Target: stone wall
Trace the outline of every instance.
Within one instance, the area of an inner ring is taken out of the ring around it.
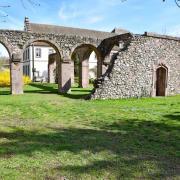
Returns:
[[[62,58],[68,56],[72,53],[73,48],[81,44],[91,44],[95,46],[96,47],[101,43],[102,39],[94,38],[69,35],[57,34],[30,33],[30,32],[10,30],[0,30],[0,42],[4,44],[8,49],[11,53],[22,53],[21,51],[25,49],[29,44],[34,42],[35,41],[48,41],[46,42],[51,44],[49,45],[55,46],[55,49],[59,51],[61,54]],[[10,46],[11,46],[11,48],[7,47]]]
[[[111,65],[103,77],[101,77],[100,84],[97,80],[96,88],[91,96],[92,99],[115,99],[119,98],[142,97],[156,96],[156,71],[159,66],[167,67],[168,73],[166,95],[174,95],[180,93],[180,39],[171,39],[160,37],[153,37],[146,35],[148,36],[133,36],[133,37],[129,45],[118,53],[117,57]]]

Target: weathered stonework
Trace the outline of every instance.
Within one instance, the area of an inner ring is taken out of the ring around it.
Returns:
[[[146,97],[160,95],[172,95],[180,93],[180,38],[171,37],[148,33],[144,35],[132,35],[131,33],[121,30],[115,30],[111,33],[91,30],[64,27],[30,23],[26,17],[24,31],[0,30],[0,41],[7,49],[10,57],[11,77],[11,90],[12,94],[23,94],[23,75],[22,71],[23,53],[27,46],[28,46],[35,42],[46,42],[56,50],[56,63],[58,67],[58,80],[59,92],[66,93],[70,90],[72,82],[74,81],[74,67],[73,58],[78,55],[82,64],[80,81],[82,87],[87,87],[88,83],[88,66],[86,61],[93,50],[96,53],[98,62],[97,63],[97,74],[98,78],[95,84],[95,89],[91,96],[92,99],[112,99],[119,98],[142,97]]]
[[[92,99],[113,99],[120,98],[141,97],[145,97],[156,96],[156,79],[157,81],[156,72],[158,67],[167,67],[167,85],[165,95],[174,95],[180,93],[180,39],[176,38],[172,39],[167,37],[161,36],[152,36],[146,34],[146,36],[134,36],[131,41],[129,45],[125,49],[120,51],[115,59],[112,63],[108,70],[105,74],[100,80],[96,82],[96,88],[91,96]]]
[[[127,32],[124,36],[124,32],[123,31],[122,36],[115,33],[112,33],[90,30],[74,28],[69,28],[65,27],[37,24],[30,23],[26,17],[25,22],[25,26],[24,31],[8,30],[0,30],[0,42],[5,46],[8,51],[10,56],[11,71],[11,90],[12,94],[22,94],[23,92],[22,73],[23,53],[27,46],[28,46],[35,42],[46,42],[55,49],[58,56],[58,61],[57,63],[60,68],[58,68],[59,72],[58,71],[59,77],[58,76],[59,88],[59,92],[66,93],[71,88],[71,84],[74,80],[73,81],[72,70],[73,66],[72,61],[72,55],[74,51],[78,48],[82,46],[86,47],[86,49],[95,50],[98,54],[100,63],[98,62],[99,66],[98,68],[99,76],[102,75],[103,59],[104,54],[107,52],[107,47],[109,47],[109,44],[115,43],[125,36],[127,39],[131,35]],[[12,58],[13,53],[20,57],[20,61],[16,62],[16,67],[13,63]],[[62,68],[64,67],[70,71],[71,76],[67,78],[68,73],[63,69]],[[85,54],[88,52],[81,52]],[[104,42],[105,39],[109,39],[107,40]]]

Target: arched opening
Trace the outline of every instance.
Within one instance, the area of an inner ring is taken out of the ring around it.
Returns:
[[[167,81],[168,71],[167,73],[167,68],[162,66],[160,67],[156,70],[156,96],[166,96]]]
[[[82,45],[81,45],[76,48],[75,49],[72,54],[72,62],[74,70],[74,74],[71,76],[74,76],[74,78],[72,78],[72,84],[82,88],[92,88],[94,80],[98,77],[102,68],[101,65],[101,61],[100,54],[96,48],[96,47],[93,46],[88,44],[84,44]]]
[[[0,43],[0,95],[3,95],[10,94],[11,80],[10,73],[11,75],[10,66],[10,52],[9,54],[8,50],[4,44]]]
[[[109,52],[107,54],[104,59],[104,63],[106,67],[106,69],[107,69],[113,65],[114,61],[117,57],[120,52],[125,48],[125,45],[123,41],[119,41],[117,42],[110,47],[112,48],[109,48]]]
[[[61,56],[59,50],[56,45],[48,41],[44,40],[35,40],[31,42],[30,42],[24,47],[23,58],[23,75],[29,77],[31,81],[31,86],[40,88],[42,93],[48,92],[58,92],[58,79],[59,77],[58,72],[60,72],[60,66]],[[29,91],[25,89],[25,93]],[[48,84],[52,83],[51,84],[51,85]]]

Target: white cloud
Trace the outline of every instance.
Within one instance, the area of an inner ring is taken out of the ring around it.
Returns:
[[[68,23],[73,20],[74,21],[78,21],[79,23],[83,23],[94,24],[101,21],[103,18],[102,14],[101,16],[100,14],[100,10],[98,6],[94,9],[95,8],[89,8],[89,5],[85,6],[82,3],[81,5],[74,3],[68,4],[70,3],[63,2],[65,3],[62,3],[58,13],[59,18],[66,23]]]
[[[99,22],[103,20],[103,17],[101,16],[93,16],[89,18],[85,21],[88,23],[93,24]]]
[[[82,13],[76,8],[77,7],[72,5],[68,6],[65,4],[63,4],[58,13],[60,19],[62,20],[66,20],[73,19],[81,15]]]

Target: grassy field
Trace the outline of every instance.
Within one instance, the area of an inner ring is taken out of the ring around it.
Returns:
[[[8,89],[0,89],[0,179],[19,180],[36,179],[40,180],[45,179],[49,180],[58,179],[65,177],[68,179],[98,180],[123,179],[180,179],[180,156],[179,152],[180,148],[180,96],[161,98],[149,98],[122,100],[86,101],[81,98],[91,91],[88,89],[84,89],[73,88],[71,93],[64,96],[57,94],[57,87],[54,85],[33,84],[25,87],[25,94],[18,96],[10,96]]]

